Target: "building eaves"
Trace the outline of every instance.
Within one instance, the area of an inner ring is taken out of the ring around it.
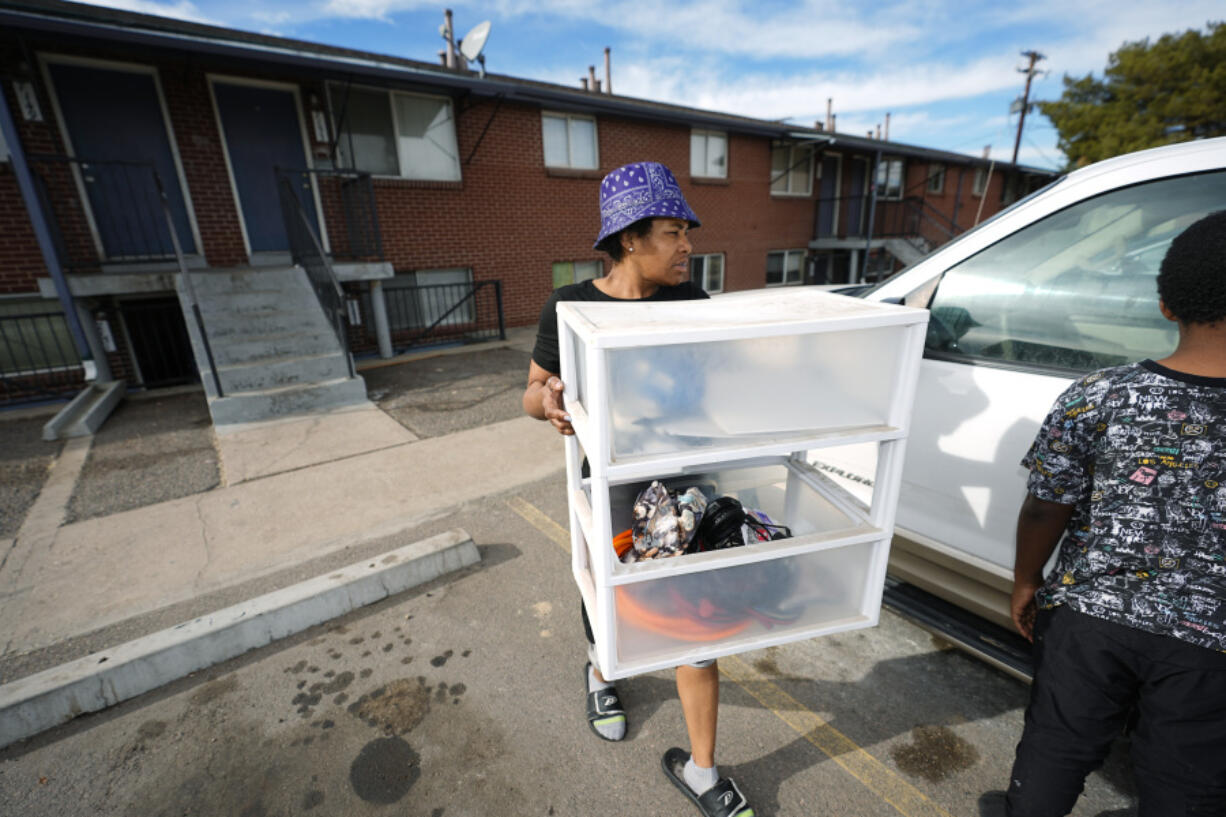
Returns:
[[[440,65],[340,47],[59,0],[0,0],[0,29],[21,30],[144,46],[163,50],[217,55],[294,68],[315,74],[390,85],[403,84],[523,102],[557,110],[611,115],[719,129],[777,139],[801,139],[857,152],[909,157],[972,166],[988,166],[988,160],[956,153],[817,130],[783,122],[758,119],[618,95],[595,92],[511,76],[453,71]],[[1023,172],[1052,175],[1048,170],[1019,166]]]

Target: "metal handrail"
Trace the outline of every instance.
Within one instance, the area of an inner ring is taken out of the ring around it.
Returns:
[[[173,221],[173,216],[165,189],[159,174],[154,169],[153,174],[159,195],[164,216],[166,220],[181,280],[184,284],[189,305],[197,327],[214,382],[217,398],[224,397],[224,392],[200,307]]]
[[[324,251],[309,217],[298,198],[288,177],[278,170],[277,180],[283,215],[294,262],[304,269],[323,312],[330,322],[347,361],[350,377],[356,377],[356,372],[348,340],[346,312],[343,290],[333,268]]]
[[[339,181],[339,199],[341,224],[348,244],[348,254],[335,245],[335,239],[341,231],[335,230],[332,219],[328,218],[329,232],[334,238],[334,245],[331,249],[330,258],[351,258],[355,260],[380,261],[385,260],[372,175],[368,172],[345,169],[289,168],[277,166],[274,170],[279,185],[280,180],[291,176],[312,178],[316,180],[335,179]],[[322,197],[327,191],[327,186],[316,186]]]

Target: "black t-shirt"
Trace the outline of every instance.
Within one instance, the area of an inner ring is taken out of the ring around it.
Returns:
[[[652,295],[642,299],[621,299],[608,295],[597,288],[591,279],[576,284],[566,285],[555,290],[542,309],[532,359],[541,367],[552,374],[560,374],[560,360],[557,331],[557,302],[562,301],[594,301],[628,303],[706,299],[710,297],[699,285],[688,281],[676,286],[662,286]]]

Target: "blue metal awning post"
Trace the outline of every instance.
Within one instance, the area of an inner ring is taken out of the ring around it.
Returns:
[[[85,367],[87,379],[91,379],[96,371],[95,363],[66,280],[34,183],[7,99],[0,88],[0,129],[9,148],[11,163],[45,264],[55,285],[60,302],[75,345]]]

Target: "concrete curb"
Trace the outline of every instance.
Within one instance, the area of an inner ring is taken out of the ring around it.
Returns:
[[[203,669],[479,561],[480,556],[469,534],[457,528],[313,579],[250,600],[127,643],[0,686],[0,748],[72,720],[78,715],[106,708]]]
[[[51,441],[61,438],[93,435],[111,414],[125,394],[127,383],[123,380],[90,382],[79,394],[43,426],[42,435],[43,441]]]

